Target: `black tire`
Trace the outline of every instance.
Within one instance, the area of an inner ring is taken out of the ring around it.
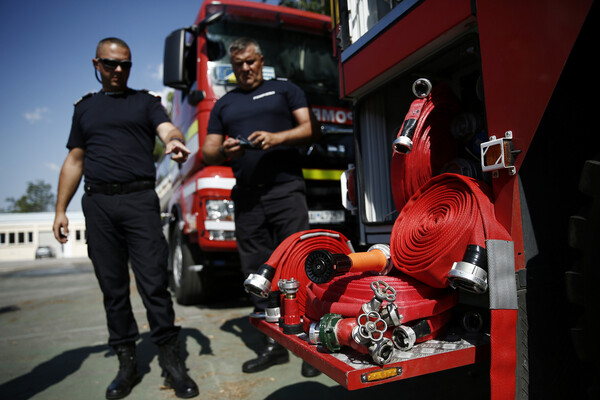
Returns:
[[[565,280],[568,300],[573,304],[572,311],[577,317],[577,325],[571,328],[572,341],[578,358],[583,362],[588,377],[586,381],[589,385],[586,390],[586,394],[591,398],[598,398],[600,394],[600,385],[597,378],[600,374],[600,346],[597,339],[597,334],[600,329],[600,309],[596,286],[600,279],[598,264],[600,256],[600,203],[600,155],[594,160],[587,160],[584,165],[579,183],[579,188],[581,192],[588,196],[588,203],[581,209],[580,214],[571,217],[569,227],[569,245],[577,250],[578,254],[572,267],[566,274]]]
[[[170,285],[178,304],[183,305],[192,305],[206,303],[209,297],[209,289],[210,287],[207,270],[196,271],[189,268],[195,266],[203,265],[200,251],[194,245],[190,244],[187,238],[179,229],[175,228],[172,233],[172,237],[170,249]]]

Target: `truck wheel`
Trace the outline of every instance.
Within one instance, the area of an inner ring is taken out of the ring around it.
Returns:
[[[173,233],[170,258],[171,264],[171,288],[175,295],[177,303],[183,305],[192,305],[206,302],[208,298],[207,270],[199,271],[191,270],[190,267],[194,266],[198,266],[202,264],[202,260],[197,249],[190,243],[182,232],[178,229],[174,229]]]
[[[577,251],[578,256],[570,269],[566,273],[565,280],[568,299],[572,305],[571,310],[577,318],[577,325],[571,328],[572,341],[578,358],[584,363],[587,376],[585,380],[589,385],[587,389],[587,395],[591,398],[597,398],[600,394],[600,385],[597,379],[600,368],[600,348],[597,337],[600,327],[599,319],[600,309],[597,292],[597,285],[600,280],[598,261],[600,257],[600,204],[600,154],[595,159],[586,161],[583,167],[579,182],[579,189],[587,198],[587,203],[582,209],[579,215],[572,216],[569,222],[569,245]]]

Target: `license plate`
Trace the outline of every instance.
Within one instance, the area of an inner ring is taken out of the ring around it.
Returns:
[[[322,224],[341,223],[345,222],[345,214],[343,210],[309,210],[309,223],[314,224]]]

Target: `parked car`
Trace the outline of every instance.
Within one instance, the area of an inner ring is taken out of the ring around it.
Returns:
[[[36,259],[47,258],[53,258],[56,256],[55,252],[53,248],[49,246],[39,246],[36,250],[35,257]]]

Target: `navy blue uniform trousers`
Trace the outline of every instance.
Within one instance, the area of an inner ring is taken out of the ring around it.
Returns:
[[[81,200],[86,221],[86,232],[88,247],[88,254],[93,264],[96,276],[103,294],[109,334],[109,345],[113,346],[138,339],[139,335],[138,327],[132,311],[130,299],[130,284],[129,261],[135,278],[137,288],[147,312],[147,319],[151,328],[150,340],[159,346],[178,334],[180,328],[174,325],[174,313],[172,300],[168,288],[168,245],[162,233],[158,199],[154,190],[148,189],[127,194],[108,195],[96,193],[86,193]]]
[[[280,243],[289,236],[297,232],[309,229],[305,182],[301,179],[288,182],[263,186],[234,186],[232,196],[235,206],[235,224],[237,245],[240,257],[242,271],[245,277],[252,273],[256,273],[260,266],[265,263]],[[250,296],[256,310],[264,310],[267,305],[267,300],[256,296]]]

